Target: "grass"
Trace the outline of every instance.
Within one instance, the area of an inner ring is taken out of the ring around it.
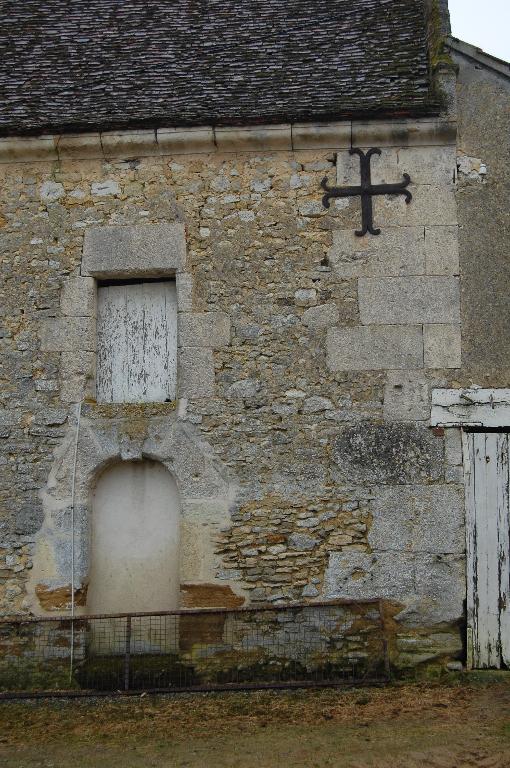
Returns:
[[[471,768],[508,768],[510,764],[510,674],[449,675],[447,682],[402,684],[380,688],[214,694],[191,694],[112,699],[27,701],[0,704],[0,763],[3,768],[90,768],[106,764],[110,768],[178,768],[274,768],[288,765],[294,768]]]

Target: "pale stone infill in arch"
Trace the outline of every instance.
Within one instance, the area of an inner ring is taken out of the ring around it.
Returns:
[[[182,419],[171,404],[131,405],[84,405],[81,418],[74,479],[74,575],[76,612],[84,614],[86,607],[86,597],[90,568],[90,524],[93,492],[97,479],[105,468],[118,462],[148,459],[160,462],[171,473],[178,487],[182,508],[180,532],[181,542],[180,575],[181,587],[191,584],[218,584],[242,595],[239,585],[224,580],[218,581],[216,575],[223,565],[215,553],[215,543],[222,530],[230,521],[229,510],[236,495],[236,483],[199,434],[196,427]],[[67,612],[71,606],[72,556],[72,514],[74,454],[77,425],[75,421],[69,428],[68,434],[57,449],[46,487],[41,492],[44,511],[44,523],[36,537],[34,562],[24,607],[38,615],[48,611]]]
[[[90,526],[90,562],[86,610],[93,614],[170,610],[178,610],[180,603],[180,544],[181,506],[177,486],[172,476],[161,463],[145,459],[141,461],[121,461],[105,469],[98,477],[93,496]]]

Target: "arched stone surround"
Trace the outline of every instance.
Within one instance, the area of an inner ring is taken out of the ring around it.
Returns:
[[[102,405],[84,404],[81,409],[78,432],[78,408],[66,436],[56,451],[47,483],[41,494],[44,508],[44,523],[36,538],[34,564],[27,592],[26,608],[38,614],[54,611],[64,612],[71,609],[71,585],[74,580],[75,611],[84,613],[90,566],[90,523],[93,491],[98,477],[106,467],[117,462],[147,459],[158,461],[169,470],[177,483],[182,505],[180,587],[206,587],[230,591],[228,582],[216,580],[216,573],[221,565],[215,554],[215,541],[221,530],[230,520],[229,509],[235,496],[235,485],[225,469],[191,423],[186,421],[184,412],[178,413],[172,403],[127,405],[123,404]],[[233,596],[236,601],[242,602],[242,597]]]

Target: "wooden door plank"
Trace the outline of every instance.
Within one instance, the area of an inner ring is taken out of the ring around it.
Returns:
[[[487,624],[487,648],[488,666],[492,668],[499,668],[501,662],[499,592],[498,536],[498,508],[502,495],[501,491],[502,479],[500,471],[500,454],[499,450],[500,438],[499,433],[485,433],[485,458],[485,467],[486,471],[485,488],[485,515],[484,526],[486,533],[486,547],[484,554],[486,564],[485,577],[485,594],[487,610],[486,620]]]
[[[498,534],[498,550],[497,555],[499,574],[500,642],[501,660],[504,665],[510,668],[510,524],[510,470],[509,451],[510,443],[508,433],[499,434],[499,470],[501,477],[497,524]]]
[[[96,382],[96,397],[98,402],[123,402],[125,398],[125,386],[127,379],[127,364],[126,349],[127,339],[125,286],[100,287],[98,291],[98,318],[97,323],[98,333],[97,373]]]
[[[145,378],[147,374],[144,368],[145,320],[145,313],[143,284],[125,285],[127,311],[126,315],[127,337],[127,347],[126,351],[127,361],[127,384],[125,390],[125,402],[145,402],[146,383]]]
[[[467,590],[467,621],[468,637],[471,641],[468,645],[468,652],[471,651],[471,658],[468,658],[468,666],[477,668],[480,662],[477,625],[478,613],[475,600],[476,596],[477,553],[476,544],[477,535],[476,526],[475,497],[474,448],[473,434],[462,431],[462,440],[465,490],[466,528],[466,568]]]
[[[143,345],[143,367],[146,374],[143,395],[147,401],[160,402],[170,399],[174,399],[170,384],[170,329],[168,324],[172,322],[173,316],[170,312],[170,306],[171,300],[169,283],[145,283],[143,287],[143,302],[145,319]]]
[[[500,659],[499,626],[499,575],[497,561],[498,540],[496,511],[498,498],[497,447],[497,433],[473,433],[474,459],[474,484],[476,527],[476,577],[475,586],[476,590],[475,603],[477,613],[475,646],[478,652],[478,666],[484,668],[499,667]]]

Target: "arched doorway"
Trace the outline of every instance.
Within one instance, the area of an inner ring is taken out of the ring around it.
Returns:
[[[144,460],[122,462],[106,469],[99,477],[94,494],[91,527],[91,542],[89,584],[87,600],[88,614],[169,610],[179,608],[179,586],[180,504],[178,489],[173,477],[160,462]]]

